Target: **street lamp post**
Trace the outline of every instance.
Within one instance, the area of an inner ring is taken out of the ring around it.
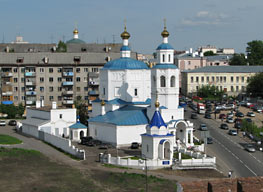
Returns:
[[[142,155],[142,159],[144,160],[145,166],[144,168],[143,166],[143,170],[145,170],[146,182],[145,180],[146,184],[146,192],[148,192],[148,173],[147,162],[147,158],[146,157]],[[141,163],[143,163],[142,161]]]

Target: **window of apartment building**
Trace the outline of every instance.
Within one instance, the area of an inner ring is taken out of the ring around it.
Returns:
[[[17,84],[18,79],[19,78],[15,78],[13,79],[15,84],[16,82]]]
[[[21,100],[24,101],[25,100],[25,96],[21,96]]]
[[[15,73],[17,73],[18,69],[16,68],[14,68],[13,71]]]
[[[241,77],[241,80],[243,84],[245,78],[243,77]]]
[[[224,75],[224,82],[226,82],[226,77]]]
[[[44,92],[44,87],[40,87],[40,92]]]
[[[53,87],[49,87],[49,92],[53,92]]]
[[[53,99],[53,96],[49,96],[49,100],[52,101],[53,101],[54,97]]]
[[[50,77],[49,80],[49,82],[53,82],[53,77]]]
[[[57,79],[58,82],[61,82],[62,80],[61,76],[60,78],[59,76]]]
[[[206,77],[207,84],[209,81],[209,77]]]
[[[72,82],[72,78],[66,78],[67,83],[68,82]]]
[[[204,81],[204,77],[202,75],[201,80],[202,84]]]
[[[138,92],[137,88],[135,89],[134,90],[134,96],[138,96]]]
[[[194,79],[194,77],[191,77],[191,83],[193,83]]]
[[[14,96],[14,100],[17,101],[18,100],[18,96]]]
[[[40,82],[44,82],[44,77],[40,77]]]
[[[44,68],[40,68],[40,73],[44,73]]]
[[[21,69],[22,74],[23,73],[25,72],[25,68],[23,66]]]
[[[84,68],[84,72],[89,72],[88,68]]]
[[[92,72],[99,72],[98,68],[92,68]]]
[[[62,87],[58,87],[58,92],[61,92],[62,91]]]
[[[62,96],[59,96],[57,97],[59,102],[60,101],[62,100]]]
[[[223,77],[221,75],[220,77],[220,81],[222,84],[223,80]]]
[[[77,87],[77,92],[80,92],[80,87]]]
[[[245,86],[242,86],[241,89],[243,93],[245,90]]]
[[[40,96],[40,100],[44,100],[44,96]]]
[[[81,78],[80,77],[76,77],[76,81],[79,82],[81,81]]]
[[[81,72],[81,69],[80,68],[76,68],[76,72],[79,73]]]
[[[239,86],[236,86],[236,92],[240,91],[239,90]]]
[[[21,91],[24,92],[25,91],[25,87],[21,87]]]
[[[199,77],[196,77],[196,82],[199,82]]]
[[[49,68],[49,73],[53,73],[53,68]]]
[[[57,68],[57,72],[59,73],[62,72],[62,68]]]
[[[219,82],[219,77],[216,77],[216,82]]]
[[[191,65],[191,61],[188,61],[188,65]]]
[[[14,92],[17,92],[18,91],[18,87],[14,87]]]
[[[196,87],[196,91],[198,91],[199,87],[197,85]]]
[[[212,80],[212,82],[215,82],[215,77],[213,75]]]
[[[21,82],[24,83],[25,79],[26,78],[21,78]]]
[[[88,91],[88,87],[84,87],[84,91]]]
[[[235,87],[231,86],[231,92],[234,92],[234,88]]]
[[[236,77],[236,82],[239,83],[239,77]]]
[[[234,77],[232,75],[231,77],[231,82],[235,81],[234,80]]]
[[[89,100],[89,97],[87,96],[84,97],[85,100]]]
[[[251,77],[247,77],[247,82],[249,82],[250,78]]]

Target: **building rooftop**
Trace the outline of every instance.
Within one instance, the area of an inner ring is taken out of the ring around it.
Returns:
[[[140,61],[130,58],[123,57],[115,60],[113,60],[108,62],[104,65],[103,70],[115,70],[132,69],[149,69],[147,65],[147,64],[143,63],[145,62]]]
[[[42,107],[39,108],[33,107],[27,108],[28,109],[35,110],[44,111],[48,112],[52,110],[52,108],[52,106],[46,106]],[[65,109],[73,109],[71,108],[67,108],[64,106],[57,106],[56,109],[53,109],[54,110]]]
[[[183,71],[181,72],[190,73],[254,73],[263,72],[263,66],[206,66],[208,67],[196,68],[198,69],[188,70]]]

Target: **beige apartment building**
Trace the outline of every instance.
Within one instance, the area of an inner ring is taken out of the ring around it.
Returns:
[[[246,91],[246,87],[250,78],[257,73],[263,72],[263,66],[206,66],[208,67],[199,68],[191,70],[186,70],[181,72],[182,74],[182,88],[181,90],[183,95],[191,96],[196,94],[199,88],[205,85],[212,85],[216,86],[220,90],[222,90],[229,95],[234,95],[236,96],[241,93]]]

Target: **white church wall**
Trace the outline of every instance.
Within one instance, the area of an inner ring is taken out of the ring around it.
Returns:
[[[126,126],[117,126],[117,140],[118,146],[130,146],[132,142],[136,142],[141,143],[141,134],[145,133],[146,124],[142,125],[136,125],[130,126],[132,125]]]
[[[162,116],[165,122],[169,122],[171,120],[179,120],[184,119],[184,109],[182,108],[177,108],[179,109],[174,110],[176,109],[160,109]]]
[[[24,123],[23,122],[22,128],[22,132],[26,134],[30,135],[37,138],[39,137],[38,130],[38,126],[29,125]]]
[[[153,146],[152,138],[147,136],[142,136],[142,146],[141,150],[143,155],[145,155],[145,157],[149,159],[153,159],[153,153],[154,155]],[[148,146],[148,152],[147,149],[147,144]]]
[[[51,121],[52,123],[55,122],[62,120],[63,121],[70,124],[70,123],[72,124],[76,122],[76,109],[74,108],[70,109],[70,108],[68,109],[52,109],[51,112]]]
[[[28,118],[35,117],[43,119],[45,119],[49,120],[50,118],[50,112],[48,111],[44,111],[36,109],[33,109],[27,108],[27,115],[26,117]]]

